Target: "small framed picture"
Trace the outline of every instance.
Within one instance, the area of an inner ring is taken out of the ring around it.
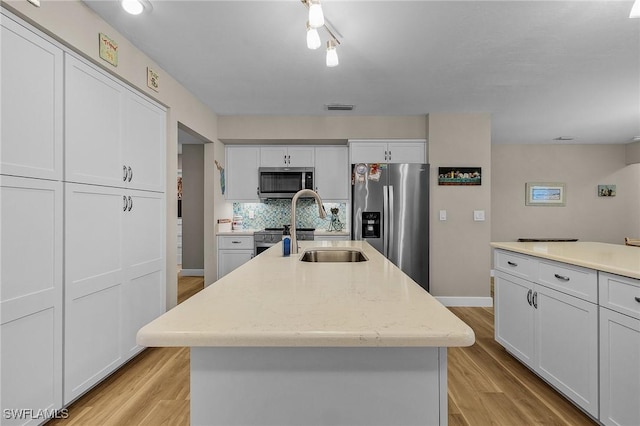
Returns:
[[[616,185],[598,185],[598,196],[601,197],[612,197],[616,195]]]
[[[528,182],[526,185],[526,192],[525,205],[530,206],[565,206],[566,204],[565,183]]]

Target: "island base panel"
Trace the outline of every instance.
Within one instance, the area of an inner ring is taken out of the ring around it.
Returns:
[[[400,348],[396,347],[357,348],[263,347],[192,347],[191,352],[191,425],[318,425],[322,424],[377,425],[402,424],[447,425],[447,348],[427,347]]]

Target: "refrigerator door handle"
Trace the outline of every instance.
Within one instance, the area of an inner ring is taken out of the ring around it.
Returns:
[[[392,184],[388,188],[389,193],[388,200],[388,218],[386,228],[388,230],[387,235],[387,241],[388,249],[386,250],[386,254],[389,259],[393,259],[396,253],[391,253],[394,247],[393,240],[394,242],[394,188]]]
[[[384,185],[383,188],[383,236],[382,234],[383,242],[383,253],[386,257],[388,255],[389,241],[389,207],[388,186]]]

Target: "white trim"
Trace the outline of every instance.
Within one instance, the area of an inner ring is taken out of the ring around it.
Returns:
[[[182,269],[179,274],[181,276],[204,276],[204,269]]]
[[[436,297],[437,300],[441,302],[444,306],[459,307],[493,307],[493,298],[489,297]]]
[[[492,269],[490,271],[490,277],[494,277],[495,275],[495,271],[496,270]]]

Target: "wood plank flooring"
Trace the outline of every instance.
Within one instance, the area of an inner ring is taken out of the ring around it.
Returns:
[[[476,334],[476,344],[468,348],[450,348],[448,358],[449,410],[448,417],[450,426],[519,425],[557,425],[576,426],[597,424],[506,352],[493,338],[493,308],[450,308],[453,312],[473,328]],[[69,418],[50,421],[47,425],[84,426],[118,425],[189,426],[189,348],[148,348],[118,371],[86,394],[69,407]],[[184,277],[179,279],[178,298],[180,303],[203,288],[202,277]]]

